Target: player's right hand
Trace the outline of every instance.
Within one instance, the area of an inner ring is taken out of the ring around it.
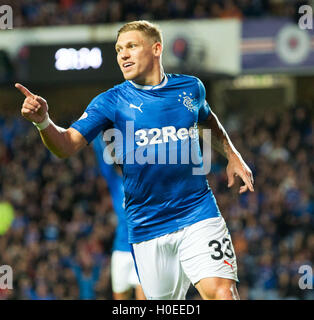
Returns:
[[[27,88],[22,85],[16,82],[15,86],[21,93],[25,95],[25,97],[26,97],[22,106],[21,113],[24,118],[32,122],[39,123],[40,123],[45,120],[45,118],[48,112],[48,105],[46,100],[39,96],[35,95],[28,90]]]

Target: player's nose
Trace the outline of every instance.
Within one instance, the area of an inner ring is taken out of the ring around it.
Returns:
[[[129,58],[130,57],[130,53],[128,49],[124,49],[120,51],[120,58],[123,60],[125,60]]]

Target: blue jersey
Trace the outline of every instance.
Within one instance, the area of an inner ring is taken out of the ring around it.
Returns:
[[[104,160],[105,152],[105,144],[102,137],[104,136],[100,133],[93,142],[93,146],[101,173],[107,183],[108,188],[112,198],[113,207],[115,212],[117,216],[117,226],[115,232],[115,236],[113,246],[113,251],[117,250],[120,251],[131,251],[130,243],[129,245],[128,240],[128,232],[126,218],[126,213],[124,209],[124,195],[123,182],[122,177],[118,174],[113,165],[108,164]]]
[[[135,243],[155,238],[178,230],[202,220],[220,215],[214,196],[208,185],[205,175],[193,175],[191,169],[202,166],[201,152],[198,138],[197,123],[207,119],[210,114],[210,108],[205,99],[205,89],[202,83],[198,78],[186,75],[166,74],[160,84],[156,86],[141,86],[131,81],[126,81],[99,95],[91,101],[81,118],[72,124],[73,128],[79,131],[89,143],[95,138],[100,131],[112,128],[116,129],[115,145],[117,158],[122,164],[129,242]]]

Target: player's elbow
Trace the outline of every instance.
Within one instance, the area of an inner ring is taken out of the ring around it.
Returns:
[[[55,155],[57,158],[61,159],[65,159],[69,158],[72,154],[71,153],[58,150],[59,151],[49,149],[51,153]]]
[[[56,157],[58,157],[60,159],[66,159],[70,157],[72,155],[68,153],[54,153]]]
[[[53,150],[50,149],[50,150],[54,155],[60,159],[65,159],[69,158],[74,155],[78,152],[77,148],[63,148],[65,149]]]
[[[63,143],[62,143],[57,146],[50,146],[50,149],[48,146],[48,148],[57,158],[62,159],[66,159],[70,157],[76,153],[75,147],[70,143],[66,140],[64,140]]]

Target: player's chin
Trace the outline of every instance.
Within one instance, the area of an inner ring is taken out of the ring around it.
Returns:
[[[137,73],[132,70],[127,71],[123,70],[122,69],[123,76],[125,80],[132,80],[136,79]]]
[[[124,79],[127,80],[132,80],[135,78],[131,76],[126,74],[123,74]]]
[[[123,72],[123,76],[125,80],[133,80],[137,77],[132,73],[125,72],[124,74]]]

